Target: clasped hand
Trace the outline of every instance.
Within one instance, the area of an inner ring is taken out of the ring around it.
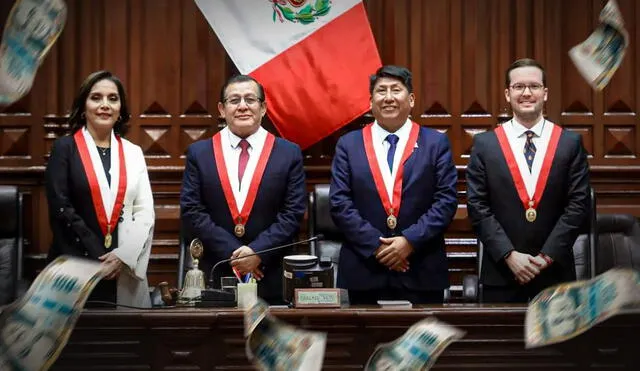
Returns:
[[[246,246],[241,246],[233,252],[231,258],[233,259],[237,258],[241,258],[241,259],[230,261],[231,266],[236,268],[242,275],[250,273],[258,280],[262,279],[264,275],[260,268],[261,260],[260,256],[256,255],[250,256],[243,258],[242,257],[247,255],[256,254],[250,247]]]
[[[408,256],[413,252],[413,248],[407,239],[403,236],[399,236],[388,238],[380,237],[381,244],[375,252],[376,259],[391,270],[402,272],[406,272],[409,268]]]
[[[543,270],[549,266],[548,262],[540,256],[533,256],[529,254],[512,251],[505,260],[506,263],[514,275],[517,281],[522,285],[526,284],[535,278]]]

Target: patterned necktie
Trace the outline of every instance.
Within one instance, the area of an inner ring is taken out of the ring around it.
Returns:
[[[393,171],[393,167],[394,157],[397,146],[397,145],[399,138],[397,135],[393,134],[389,134],[386,138],[385,140],[390,144],[387,155],[387,160],[390,172],[392,173]]]
[[[525,132],[526,136],[526,141],[524,147],[524,153],[529,170],[531,172],[533,161],[535,157],[536,149],[535,145],[532,140],[533,136],[535,135],[533,131],[529,130]]]
[[[245,139],[243,139],[239,142],[239,146],[241,149],[239,160],[238,171],[239,189],[241,188],[241,184],[244,173],[249,159],[249,154],[248,149],[250,146],[249,142]]]

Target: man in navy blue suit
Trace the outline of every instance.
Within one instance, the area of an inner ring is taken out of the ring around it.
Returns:
[[[266,111],[264,88],[251,76],[237,75],[228,80],[221,90],[218,110],[228,125],[211,138],[194,142],[188,149],[181,196],[181,209],[182,221],[188,237],[201,239],[205,248],[202,264],[206,270],[220,260],[245,256],[293,241],[297,233],[306,208],[305,181],[301,149],[295,144],[274,136],[260,126]],[[232,276],[232,266],[242,275],[250,273],[259,280],[258,295],[270,303],[282,303],[282,258],[288,251],[280,250],[233,261],[214,273],[213,282],[218,282],[220,276]]]
[[[363,129],[346,134],[338,142],[332,168],[332,179],[330,193],[332,218],[346,237],[339,256],[338,286],[349,290],[351,304],[375,304],[377,300],[408,300],[415,304],[443,302],[443,290],[449,286],[444,234],[454,215],[457,207],[456,186],[457,176],[447,136],[434,130],[422,127],[408,118],[415,102],[411,72],[403,67],[383,66],[370,79],[371,108],[375,121]]]

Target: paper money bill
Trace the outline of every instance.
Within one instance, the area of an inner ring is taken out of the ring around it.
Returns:
[[[624,23],[619,9],[615,0],[609,0],[601,12],[599,19],[601,23],[591,35],[583,42],[575,46],[569,51],[569,55],[581,74],[594,89],[601,90],[606,86],[621,63],[628,45],[629,45],[629,36],[624,27]]]
[[[258,300],[254,305],[246,308],[244,312],[244,321],[245,337],[249,337],[254,331],[258,324],[267,316],[269,309],[268,304],[262,300]]]
[[[640,311],[640,272],[630,269],[614,268],[590,280],[561,284],[547,289],[538,294],[529,304],[525,321],[526,348],[533,348],[561,342],[572,338],[588,330],[598,323],[618,314]]]
[[[103,276],[100,263],[84,259],[63,256],[50,263],[39,275],[23,297],[5,309],[0,316],[0,371],[45,371],[54,363],[65,345],[83,308],[84,303],[97,283]]]
[[[302,330],[286,324],[269,315],[268,306],[264,301],[259,300],[252,306],[245,309],[245,322],[246,350],[248,358],[258,370],[281,371],[293,371],[297,370],[312,371],[319,371],[322,367],[326,343],[326,334]]]
[[[420,321],[409,328],[401,337],[390,343],[378,345],[365,366],[365,371],[388,371],[411,370],[429,370],[433,365],[443,350],[451,343],[463,337],[465,332],[431,317]]]
[[[11,11],[5,26],[2,42],[0,46],[0,105],[10,104],[27,94],[31,87],[38,68],[51,47],[55,42],[63,29],[67,14],[66,5],[63,0],[17,0]]]

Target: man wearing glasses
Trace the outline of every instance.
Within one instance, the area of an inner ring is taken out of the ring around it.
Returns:
[[[203,264],[205,271],[218,261],[258,253],[266,249],[291,242],[296,235],[306,208],[305,183],[302,154],[299,146],[269,133],[260,125],[267,109],[263,87],[251,76],[239,75],[229,79],[222,88],[217,110],[228,125],[211,138],[194,142],[188,149],[181,196],[181,212],[183,225],[188,236],[201,239],[204,245]],[[218,283],[221,276],[233,276],[232,267],[240,275],[250,274],[258,280],[258,296],[273,304],[282,303],[282,257],[287,251],[280,250],[233,261],[228,265],[220,266],[212,279]]]
[[[492,131],[476,135],[466,173],[467,185],[468,211],[473,227],[484,247],[480,280],[483,285],[483,298],[485,302],[527,302],[543,289],[559,282],[575,280],[576,276],[572,248],[579,231],[589,214],[589,173],[587,159],[580,135],[564,129],[543,117],[543,107],[548,95],[545,73],[541,65],[532,59],[522,59],[514,62],[506,71],[505,97],[513,112],[513,118]]]

